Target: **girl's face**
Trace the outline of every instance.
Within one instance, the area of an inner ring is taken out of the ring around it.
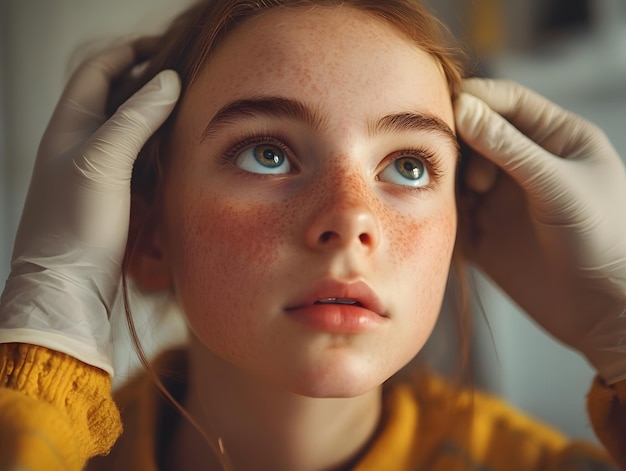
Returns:
[[[209,355],[218,356],[239,369],[297,393],[317,397],[358,395],[379,385],[412,358],[426,342],[439,312],[450,262],[456,228],[454,185],[457,154],[450,94],[441,69],[432,58],[383,21],[349,8],[278,9],[246,22],[225,40],[184,97],[173,131],[162,221],[157,237],[176,294],[184,310],[191,331]]]

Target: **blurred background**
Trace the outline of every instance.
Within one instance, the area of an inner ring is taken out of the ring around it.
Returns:
[[[476,74],[513,79],[534,89],[566,108],[582,115],[604,129],[622,156],[626,154],[626,0],[430,0],[431,5],[472,53]],[[12,244],[39,140],[71,69],[90,49],[123,37],[132,37],[160,30],[174,12],[189,4],[189,0],[24,0],[0,0],[0,281],[7,278]],[[475,315],[472,363],[476,385],[500,395],[520,408],[552,424],[572,437],[594,439],[585,412],[585,395],[594,373],[579,355],[566,349],[544,334],[515,307],[502,293],[479,274],[475,274],[477,300],[485,314]],[[184,335],[182,325],[173,311],[164,304],[165,315],[157,318],[145,315],[153,305],[139,298],[137,310],[139,336],[145,339],[149,351],[168,343],[180,341]],[[126,327],[121,323],[116,326],[118,381],[123,380],[137,363],[126,342]],[[459,347],[450,344],[452,324],[445,315],[426,354],[454,356]]]

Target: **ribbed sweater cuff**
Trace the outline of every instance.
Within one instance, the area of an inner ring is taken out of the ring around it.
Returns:
[[[119,414],[111,395],[111,379],[107,373],[65,354],[29,344],[9,343],[0,345],[0,401],[4,407],[11,407],[10,411],[0,409],[0,422],[5,431],[0,433],[0,437],[6,433],[16,449],[21,449],[20,440],[31,445],[33,440],[38,440],[58,456],[60,461],[66,461],[67,469],[81,469],[88,458],[108,452],[121,432],[121,422]],[[24,453],[30,453],[28,460],[36,458],[34,449],[25,449]]]

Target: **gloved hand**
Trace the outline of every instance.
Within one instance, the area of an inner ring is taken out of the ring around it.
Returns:
[[[596,127],[530,91],[511,82],[471,79],[464,82],[463,92],[454,106],[459,137],[472,149],[461,178],[459,241],[465,255],[499,285],[536,321],[561,341],[582,352],[607,382],[612,383],[626,379],[626,172],[624,165],[604,134]]]
[[[25,205],[15,241],[10,274],[0,301],[0,343],[21,342],[43,346],[66,353],[112,374],[108,315],[116,294],[127,237],[130,206],[130,182],[133,163],[143,144],[161,125],[174,107],[180,92],[179,78],[174,71],[163,71],[121,106],[111,118],[105,122],[105,109],[111,80],[131,68],[136,58],[133,46],[126,45],[107,52],[86,62],[70,79],[41,141]]]

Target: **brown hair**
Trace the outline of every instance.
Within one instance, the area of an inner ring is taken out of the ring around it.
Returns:
[[[347,7],[365,12],[386,22],[435,59],[439,63],[446,78],[452,99],[457,96],[464,73],[464,55],[444,25],[428,10],[416,0],[202,0],[178,16],[161,36],[136,42],[139,60],[147,60],[146,67],[138,77],[130,73],[116,82],[109,98],[108,110],[111,114],[121,103],[141,87],[160,70],[173,69],[178,73],[181,79],[183,95],[194,81],[198,73],[228,34],[244,22],[272,9],[321,6],[326,7]],[[139,155],[134,168],[131,186],[133,195],[142,199],[154,212],[162,179],[162,172],[168,156],[161,152],[168,137],[173,119],[171,117],[147,143]],[[171,396],[150,367],[142,349],[132,321],[126,289],[126,279],[123,277],[124,299],[131,336],[141,361],[159,388],[174,404],[185,417],[197,428],[193,419]],[[150,228],[152,216],[147,215],[145,221],[132,221],[124,268],[126,272],[135,245],[143,232]],[[218,455],[223,456],[215,445],[215,440],[199,429]],[[229,465],[223,461],[223,465],[226,469]]]

